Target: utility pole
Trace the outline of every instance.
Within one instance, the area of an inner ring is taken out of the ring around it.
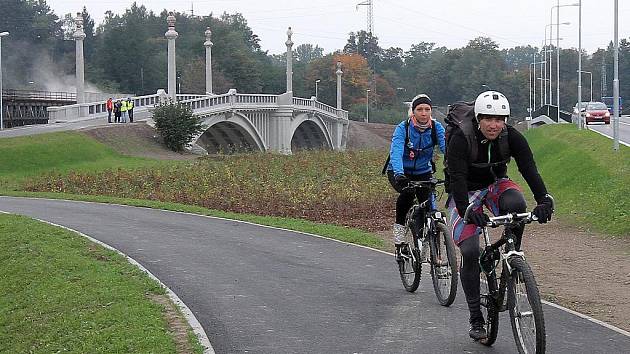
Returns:
[[[602,72],[601,79],[600,95],[600,99],[601,101],[602,97],[606,96],[607,90],[607,73],[605,60],[605,56],[602,57],[601,72]]]
[[[358,10],[359,6],[367,6],[367,31],[370,36],[373,32],[373,0],[366,0],[356,5],[356,9]]]
[[[619,86],[618,69],[619,53],[618,30],[618,0],[614,0],[614,62],[613,95],[613,110],[614,116],[613,135],[614,139],[613,148],[615,151],[619,151],[619,105]]]

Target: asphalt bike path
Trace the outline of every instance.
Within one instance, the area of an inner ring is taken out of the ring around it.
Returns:
[[[207,334],[216,353],[516,353],[507,312],[500,314],[501,326],[496,344],[489,348],[474,342],[468,337],[468,314],[461,287],[454,305],[448,308],[439,305],[434,294],[430,277],[425,271],[418,291],[412,295],[403,289],[393,256],[378,251],[299,233],[228,220],[152,209],[94,203],[24,198],[0,197],[0,210],[44,220],[73,229],[114,247],[142,265],[169,287],[191,310]],[[627,353],[630,348],[630,338],[627,334],[552,306],[544,305],[549,353]]]

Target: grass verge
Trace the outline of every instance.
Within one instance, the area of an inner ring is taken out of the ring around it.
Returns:
[[[0,281],[0,352],[78,352],[173,353],[177,351],[175,343],[163,313],[164,307],[150,300],[150,295],[162,296],[166,292],[143,272],[114,251],[108,250],[70,231],[16,215],[0,214],[0,268],[3,272]],[[193,342],[188,346],[200,352],[200,345]]]
[[[538,167],[549,191],[555,197],[557,214],[577,226],[591,228],[605,234],[620,237],[630,237],[630,223],[627,222],[630,216],[630,148],[622,145],[619,151],[612,151],[612,140],[587,130],[577,130],[571,125],[555,125],[531,130],[526,135],[534,152]],[[516,170],[516,164],[512,162],[510,176],[522,185],[527,186]]]

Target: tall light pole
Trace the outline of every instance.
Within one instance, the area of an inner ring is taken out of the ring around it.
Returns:
[[[370,89],[366,89],[366,115],[365,122],[368,123],[369,123],[369,92],[371,91]]]
[[[582,129],[581,118],[581,110],[582,88],[581,74],[582,70],[582,57],[581,48],[582,50],[581,42],[582,38],[581,29],[581,13],[582,8],[581,4],[581,0],[578,1],[579,8],[579,23],[578,40],[579,44],[578,53],[578,110],[577,121],[578,129],[580,130]],[[591,74],[591,102],[592,100],[592,72]]]
[[[557,14],[556,19],[556,39],[557,49],[556,47],[557,55],[556,61],[557,81],[556,91],[557,99],[557,122],[561,121],[560,120],[560,72],[559,74],[560,66],[559,62],[560,56],[560,49],[559,45],[560,37],[559,32],[560,20],[559,11],[560,7],[575,6],[579,6],[578,3],[566,5],[560,5],[560,0],[557,0],[557,5],[552,7],[551,14],[553,14],[553,9],[555,8],[557,9],[556,14]],[[550,22],[554,21],[552,18]]]
[[[0,130],[3,130],[4,126],[3,121],[3,113],[4,111],[2,97],[3,99],[3,96],[2,91],[3,93],[2,84],[2,74],[1,53],[1,41],[2,37],[8,36],[10,32],[1,32],[0,35]]]
[[[619,89],[618,68],[619,54],[618,31],[618,0],[614,0],[614,68],[613,91],[613,135],[614,139],[613,148],[615,151],[619,151]]]
[[[589,74],[590,76],[590,101],[588,102],[592,102],[593,101],[592,86],[592,72],[580,70],[577,70],[578,74],[581,73]],[[579,108],[581,111],[581,96],[578,97]],[[579,92],[581,95],[581,86]],[[581,75],[579,75],[580,80],[581,82]]]
[[[317,101],[318,97],[318,83],[322,80],[318,79],[315,82],[315,98]]]
[[[543,52],[545,64],[544,69],[544,102],[546,105],[548,101],[551,105],[553,100],[552,101],[551,72],[551,65],[552,63],[551,58],[551,54],[547,54],[553,52],[553,50],[544,47],[551,46],[553,38],[552,26],[556,26],[557,24],[551,22],[545,26],[545,36]],[[549,28],[549,43],[547,43],[547,28]],[[570,22],[564,22],[559,25],[570,25]],[[549,63],[549,76],[547,73],[547,64],[545,63]],[[547,82],[549,82],[549,90],[547,90]],[[547,95],[550,98],[547,101]]]

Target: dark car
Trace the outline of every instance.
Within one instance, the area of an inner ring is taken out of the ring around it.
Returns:
[[[582,106],[582,115],[584,118],[587,125],[591,123],[599,122],[603,122],[605,124],[610,124],[610,113],[605,103],[599,102],[589,102],[584,106]]]

